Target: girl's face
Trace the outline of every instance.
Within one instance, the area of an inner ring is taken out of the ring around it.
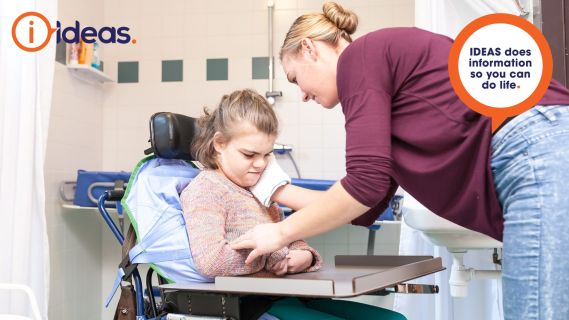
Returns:
[[[293,83],[298,85],[302,93],[303,101],[313,100],[324,107],[330,109],[337,105],[339,101],[336,82],[336,66],[338,58],[333,49],[324,43],[317,41],[305,40],[310,42],[305,46],[304,43],[300,53],[296,54],[285,54],[282,60],[283,68],[289,82]]]
[[[272,153],[276,136],[272,135],[268,135],[259,131],[248,122],[235,124],[233,130],[235,134],[228,142],[219,131],[215,133],[214,140],[214,147],[218,153],[217,157],[217,161],[219,169],[224,175],[234,183],[244,188],[251,187],[257,183],[268,162],[268,156]]]

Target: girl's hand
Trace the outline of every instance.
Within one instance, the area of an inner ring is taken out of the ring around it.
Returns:
[[[288,261],[290,259],[286,258],[285,258],[273,265],[269,271],[274,274],[278,276],[281,276],[287,273]]]
[[[287,268],[287,273],[296,273],[303,272],[311,266],[313,262],[313,256],[311,252],[307,250],[291,250],[287,256],[288,263]]]

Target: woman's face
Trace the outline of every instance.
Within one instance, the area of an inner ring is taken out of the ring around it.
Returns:
[[[301,90],[303,97],[303,101],[307,101],[312,100],[326,108],[332,108],[337,105],[339,101],[336,83],[336,76],[337,56],[332,56],[335,54],[332,48],[326,44],[318,41],[310,41],[310,44],[302,48],[301,52],[285,54],[282,60],[283,68],[289,82],[297,84]]]
[[[217,159],[218,166],[224,175],[234,183],[244,188],[251,187],[257,183],[268,162],[268,157],[273,150],[275,140],[276,136],[263,133],[258,131],[255,127],[246,122],[235,124],[233,130],[235,135],[227,142],[221,133],[217,132],[214,138],[214,145],[217,152],[218,152]]]

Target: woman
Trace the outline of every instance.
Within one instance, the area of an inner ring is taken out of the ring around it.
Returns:
[[[569,212],[569,116],[569,91],[554,80],[537,106],[514,118],[492,135],[490,119],[471,110],[459,100],[449,81],[447,62],[452,39],[415,28],[396,28],[379,30],[365,35],[353,42],[350,36],[357,28],[357,16],[334,3],[325,3],[323,13],[302,15],[291,26],[281,50],[281,59],[287,78],[301,88],[305,101],[312,99],[326,108],[332,108],[340,101],[346,121],[346,176],[325,193],[309,193],[290,185],[278,188],[270,199],[301,210],[280,223],[260,225],[232,243],[234,249],[253,248],[247,263],[264,253],[275,251],[291,241],[326,232],[349,222],[370,225],[383,210],[399,185],[436,214],[467,228],[481,232],[503,242],[503,276],[505,319],[569,319],[569,306],[566,302],[566,289],[569,285],[569,244],[566,217]]]

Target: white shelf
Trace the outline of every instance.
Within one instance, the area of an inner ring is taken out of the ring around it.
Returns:
[[[63,204],[62,207],[69,210],[79,211],[86,212],[97,212],[98,214],[98,208],[96,207],[85,207],[69,204]],[[110,213],[116,213],[117,209],[115,208],[107,208],[107,211]]]
[[[73,75],[83,80],[90,82],[98,83],[113,82],[113,80],[107,75],[101,71],[89,65],[83,64],[68,64],[67,67]]]

